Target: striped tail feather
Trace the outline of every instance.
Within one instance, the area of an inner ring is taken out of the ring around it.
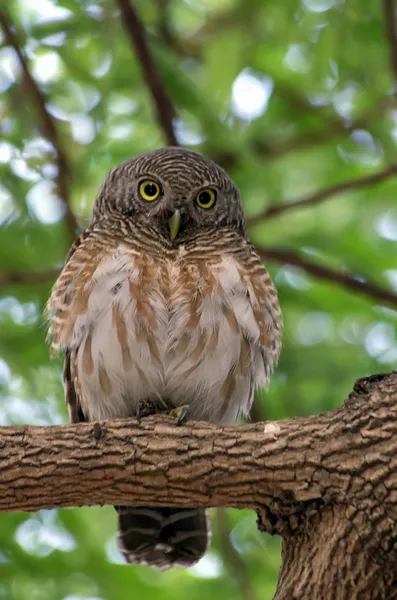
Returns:
[[[154,508],[136,507],[115,507],[119,516],[119,531],[118,540],[120,549],[129,564],[142,564],[164,570],[173,567],[187,568],[195,564],[207,551],[211,535],[206,511],[198,509]]]

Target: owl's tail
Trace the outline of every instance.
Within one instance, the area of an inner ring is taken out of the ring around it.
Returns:
[[[164,570],[175,566],[185,568],[192,566],[204,555],[208,547],[210,539],[210,530],[206,511],[197,509],[153,508],[135,507],[115,507],[119,515],[119,547],[129,564],[143,564]]]

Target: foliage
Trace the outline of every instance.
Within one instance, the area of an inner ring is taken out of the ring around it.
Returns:
[[[179,144],[201,150],[222,163],[240,187],[248,217],[349,180],[354,184],[343,192],[257,220],[248,219],[250,238],[260,247],[274,252],[267,264],[276,283],[285,320],[284,348],[269,393],[259,393],[253,418],[274,418],[322,412],[342,403],[356,378],[393,367],[396,361],[397,275],[394,246],[397,240],[397,189],[395,157],[397,137],[397,44],[394,2],[363,3],[358,0],[268,0],[138,0],[134,5],[144,26],[149,51],[175,117],[172,125]],[[10,5],[0,49],[1,130],[0,153],[0,424],[58,424],[66,419],[59,362],[50,363],[45,342],[44,306],[53,280],[75,233],[73,214],[81,226],[87,225],[93,200],[106,171],[133,154],[168,143],[171,139],[154,107],[150,78],[137,58],[121,0],[17,0]],[[210,555],[190,571],[159,573],[123,565],[115,544],[115,514],[111,507],[52,511],[31,515],[15,513],[0,516],[0,599],[33,600],[156,598],[272,598],[276,585],[280,549],[278,540],[257,533],[252,512],[213,511],[214,537]],[[20,46],[30,81],[10,44],[10,35]],[[365,185],[367,177],[381,171],[377,184]],[[313,274],[312,264],[324,266],[322,279]],[[281,249],[289,249],[294,257],[287,265]]]

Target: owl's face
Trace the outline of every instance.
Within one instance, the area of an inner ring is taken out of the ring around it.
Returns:
[[[176,244],[199,229],[208,229],[226,226],[244,232],[244,218],[238,189],[228,175],[217,164],[200,154],[180,148],[169,147],[138,155],[121,164],[109,173],[101,189],[94,205],[93,222],[96,223],[108,217],[119,218],[155,228],[160,234]]]

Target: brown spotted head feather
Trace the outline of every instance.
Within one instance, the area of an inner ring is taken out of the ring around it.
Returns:
[[[161,236],[169,239],[170,232],[169,227],[170,219],[177,209],[181,215],[175,243],[182,241],[198,230],[228,227],[244,233],[244,218],[238,189],[232,180],[223,169],[210,159],[196,152],[176,147],[167,147],[135,156],[111,170],[107,176],[96,199],[93,212],[93,225],[106,221],[133,221],[140,225],[155,228]],[[145,200],[141,193],[146,182],[151,182],[152,187],[147,189],[152,192],[158,192],[158,196],[153,200]],[[205,201],[204,206],[200,206],[200,199]],[[205,207],[214,200],[213,205]]]

